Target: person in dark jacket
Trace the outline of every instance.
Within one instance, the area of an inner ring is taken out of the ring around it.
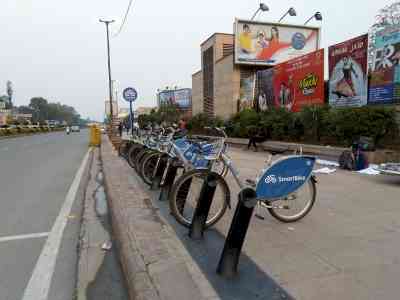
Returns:
[[[249,141],[247,147],[247,148],[249,151],[252,145],[254,147],[254,151],[257,152],[258,150],[257,142],[258,143],[266,142],[267,138],[266,130],[261,127],[253,126],[249,126],[248,129]]]

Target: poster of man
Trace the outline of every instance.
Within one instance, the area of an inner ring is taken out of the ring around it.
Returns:
[[[329,47],[329,72],[330,76],[329,87],[329,104],[336,107],[351,106],[361,106],[367,104],[367,83],[368,85],[367,72],[368,42],[368,35],[363,35],[333,46]]]
[[[280,64],[274,67],[274,77],[273,81],[275,98],[274,96],[274,106],[283,108],[293,112],[298,112],[306,105],[324,104],[324,50],[322,49],[312,53],[296,58]]]
[[[279,63],[310,53],[319,49],[319,28],[303,26],[278,24],[272,23],[265,23],[241,20],[236,20],[235,35],[235,62],[239,64],[247,64],[273,66]]]

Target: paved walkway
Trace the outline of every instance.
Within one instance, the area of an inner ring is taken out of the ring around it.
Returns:
[[[234,210],[229,211],[213,230],[208,231],[204,242],[193,243],[187,236],[187,231],[182,229],[169,215],[167,203],[154,202],[173,227],[188,251],[207,277],[222,299],[254,299],[265,296],[263,292],[270,278],[275,280],[297,299],[314,300],[327,299],[398,299],[398,279],[400,275],[400,201],[399,197],[400,185],[400,178],[381,176],[368,176],[339,170],[329,175],[319,175],[317,202],[310,214],[299,222],[290,225],[281,223],[267,214],[265,221],[253,217],[244,248],[244,255],[239,266],[240,275],[230,290],[226,289],[227,283],[220,280],[215,274],[215,269],[233,214]],[[231,147],[230,154],[244,178],[255,178],[257,171],[262,167],[267,156],[266,152],[254,153]],[[228,176],[234,207],[239,189],[231,176]]]

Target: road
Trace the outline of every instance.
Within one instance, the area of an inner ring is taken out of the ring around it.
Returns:
[[[37,265],[38,259],[45,248],[46,242],[56,220],[63,220],[64,216],[57,218],[66,200],[67,194],[88,148],[88,131],[82,131],[68,136],[62,132],[0,140],[0,291],[0,299],[6,300],[29,299],[23,296],[28,283],[32,279],[35,269],[41,271]],[[72,299],[75,287],[77,244],[80,219],[80,201],[75,201],[71,211],[65,218],[68,218],[59,249],[54,272],[49,272],[49,279],[51,283],[47,299]],[[43,259],[44,265],[52,265],[48,262],[52,255]],[[56,232],[52,239],[58,239]]]

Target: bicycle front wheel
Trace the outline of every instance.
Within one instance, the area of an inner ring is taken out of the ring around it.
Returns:
[[[183,174],[174,184],[171,191],[169,201],[170,209],[172,214],[179,223],[186,227],[191,225],[195,209],[200,198],[200,194],[204,183],[208,175],[212,175],[216,181],[216,185],[214,195],[208,216],[206,222],[206,229],[219,221],[223,216],[230,202],[230,190],[224,178],[217,173],[201,169],[203,170],[193,170]]]
[[[289,223],[297,221],[306,216],[311,210],[315,202],[316,198],[316,185],[314,179],[309,179],[301,188],[294,193],[282,199],[276,200],[268,204],[274,207],[268,209],[271,215],[277,219],[282,222]],[[263,206],[263,202],[261,205]]]
[[[155,153],[151,153],[144,158],[141,164],[140,173],[143,180],[146,184],[151,185],[153,180],[152,181],[153,177],[158,160],[162,154],[158,152],[153,152]]]

